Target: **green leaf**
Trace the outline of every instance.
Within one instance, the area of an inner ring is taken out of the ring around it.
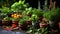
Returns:
[[[31,33],[32,31],[33,30],[29,30],[28,32],[27,30],[27,33]]]

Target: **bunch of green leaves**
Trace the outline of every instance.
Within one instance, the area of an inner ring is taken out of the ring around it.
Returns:
[[[19,22],[21,24],[25,24],[26,22],[26,20],[22,19],[20,19]]]
[[[60,8],[55,8],[57,9],[53,9],[50,11],[45,13],[43,16],[52,21],[60,21]]]
[[[11,17],[6,16],[8,17],[6,17],[2,19],[6,21],[11,19],[9,18]]]
[[[39,9],[35,9],[35,7],[32,11],[34,12],[32,13],[38,16],[42,16],[43,15],[43,11]]]
[[[10,16],[10,20],[17,20],[17,21],[21,19],[17,18],[11,18]]]
[[[48,28],[40,28],[39,32],[41,33],[39,34],[48,34]]]
[[[32,10],[34,9],[31,7],[28,8],[26,8],[27,14],[32,14],[34,12]]]
[[[19,2],[16,2],[10,7],[14,10],[26,10],[24,9],[28,7],[28,3],[25,3],[25,0],[24,1],[20,0]]]
[[[26,16],[27,11],[24,10],[22,13],[22,16]]]
[[[47,11],[49,12],[45,12],[43,15],[43,17],[48,18],[46,19],[50,19],[51,15],[51,11]]]
[[[38,20],[38,16],[34,14],[31,16],[31,20],[34,22],[37,22]]]
[[[32,31],[32,29],[30,27],[26,32],[26,33],[30,34]]]
[[[1,9],[1,13],[3,13],[7,15],[7,14],[11,14],[13,12],[9,9],[11,8],[3,7]]]

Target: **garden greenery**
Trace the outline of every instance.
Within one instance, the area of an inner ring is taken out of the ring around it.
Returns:
[[[60,21],[60,8],[53,9],[46,12],[45,13],[43,9],[43,12],[41,9],[37,9],[35,8],[29,7],[29,4],[27,2],[25,5],[25,1],[20,0],[19,2],[15,2],[11,7],[12,8],[2,7],[1,10],[1,14],[4,14],[2,15],[3,17],[5,13],[6,14],[4,18],[2,19],[7,20],[9,19],[9,17],[7,17],[9,13],[10,14],[11,14],[15,12],[21,12],[22,18],[14,18],[10,17],[10,19],[11,20],[19,20],[19,23],[23,24],[28,20],[32,20],[34,22],[38,21],[38,17],[44,16],[43,17],[48,19],[52,21]],[[26,16],[29,15],[31,16]],[[30,31],[32,31],[31,29]]]

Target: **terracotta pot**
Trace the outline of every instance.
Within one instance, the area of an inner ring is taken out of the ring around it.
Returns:
[[[12,23],[11,20],[6,20],[8,21],[2,20],[2,24],[6,26],[11,26]]]

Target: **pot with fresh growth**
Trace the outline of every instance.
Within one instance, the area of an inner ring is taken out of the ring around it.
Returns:
[[[3,17],[2,24],[6,26],[11,26],[12,22],[11,23],[10,17],[5,17],[4,19]]]

